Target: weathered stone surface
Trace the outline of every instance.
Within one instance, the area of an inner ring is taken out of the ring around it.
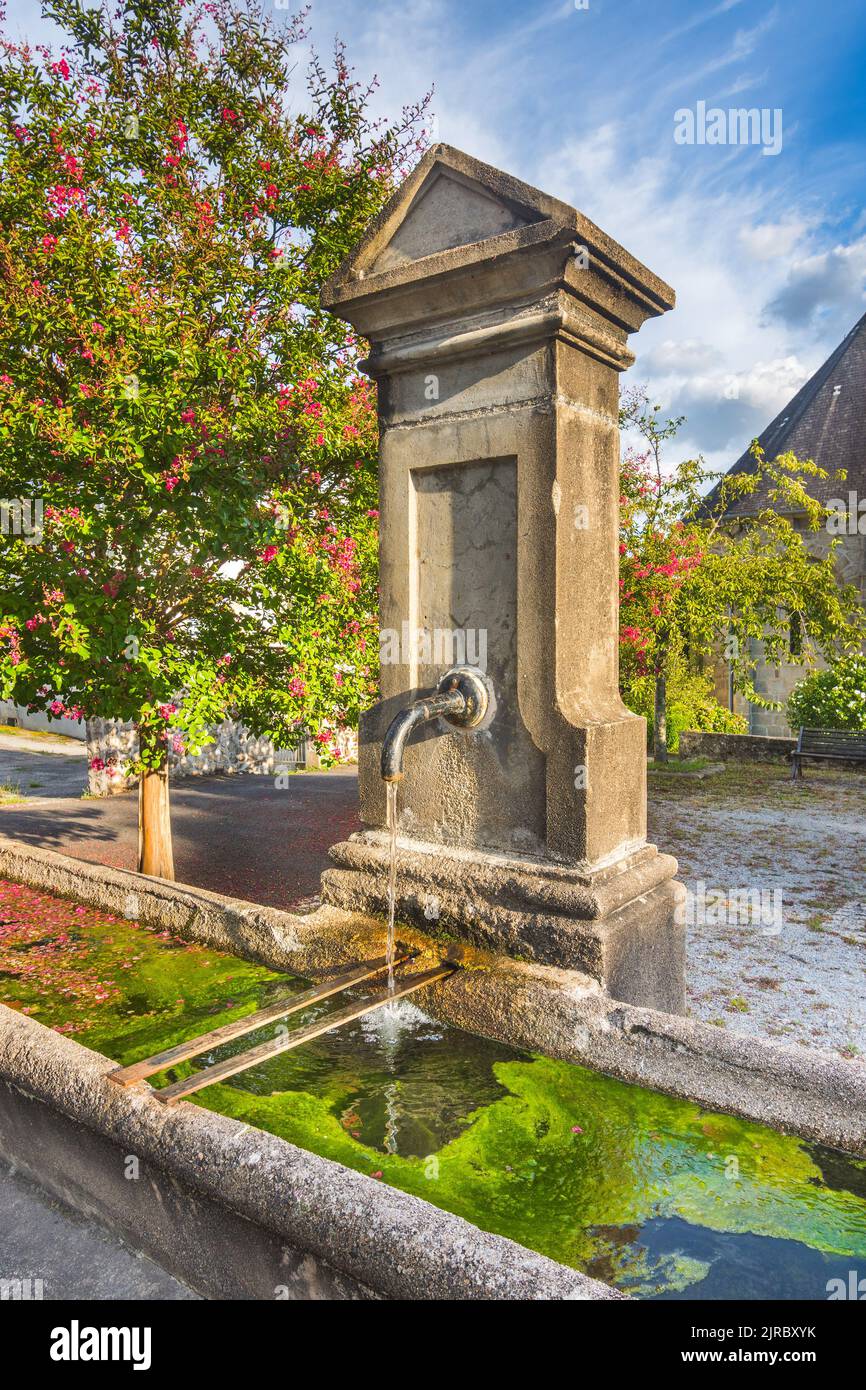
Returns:
[[[386,824],[385,790],[378,771],[383,737],[396,712],[433,688],[450,664],[437,650],[436,634],[449,634],[484,672],[491,691],[491,714],[476,731],[429,724],[407,747],[399,829],[407,854],[429,844],[472,854],[464,869],[449,861],[448,926],[486,944],[591,970],[609,987],[666,1009],[683,1007],[682,938],[672,919],[676,890],[646,892],[639,852],[646,843],[645,722],[623,707],[618,688],[618,373],[633,361],[627,334],[673,305],[673,292],[572,207],[443,145],[428,153],[323,291],[324,306],[352,323],[372,343],[365,369],[379,382],[382,699],[361,721],[359,765],[361,818],[375,832]],[[575,874],[574,896],[602,897],[609,865],[616,865],[621,899],[607,928],[598,912],[576,911],[595,926],[562,922],[538,903],[548,865],[568,866]],[[365,839],[335,850],[339,870],[324,880],[328,899],[368,911],[381,910],[375,848]],[[417,900],[438,892],[422,882],[429,856],[398,881],[399,911],[418,921]],[[523,856],[504,882],[491,860],[498,855]],[[428,637],[391,656],[389,634]],[[656,884],[677,872],[673,859],[657,856]],[[518,915],[500,895],[513,890],[524,901]],[[635,938],[624,950],[629,913]]]
[[[420,963],[448,954],[465,967],[444,983],[418,992],[416,1002],[433,1016],[509,1045],[538,1051],[722,1111],[740,1115],[866,1157],[866,1066],[829,1053],[732,1034],[693,1020],[612,1000],[592,977],[581,972],[514,960],[453,942],[446,953],[428,933],[400,924],[399,940],[420,950]],[[233,951],[276,969],[322,979],[348,964],[383,954],[385,925],[381,918],[360,916],[327,906],[305,917],[99,865],[80,862],[53,851],[23,846],[0,836],[0,874],[71,896],[114,913],[132,905],[137,919],[217,949]]]
[[[560,865],[444,847],[401,841],[398,848],[401,919],[443,940],[456,936],[488,951],[505,951],[509,956],[581,970],[594,977],[613,997],[638,1004],[652,997],[655,1006],[673,1012],[684,1012],[685,940],[684,916],[674,917],[677,904],[685,900],[685,889],[670,878],[676,863],[650,845],[592,875]],[[350,912],[387,913],[388,838],[371,830],[331,849],[336,867],[323,875],[323,888],[327,901]]]

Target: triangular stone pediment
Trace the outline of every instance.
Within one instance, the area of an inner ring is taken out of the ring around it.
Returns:
[[[390,285],[428,273],[427,267],[443,268],[461,262],[475,262],[529,238],[553,234],[564,226],[574,226],[579,215],[571,208],[527,184],[452,147],[440,144],[428,151],[325,286],[324,301],[345,300],[352,284],[379,276]]]
[[[392,269],[437,253],[482,241],[540,220],[540,215],[528,209],[520,210],[496,197],[481,185],[441,166],[435,166],[413,199],[404,218],[384,247],[370,264],[369,272],[373,274]]]

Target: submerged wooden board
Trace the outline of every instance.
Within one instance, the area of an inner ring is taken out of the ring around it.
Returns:
[[[361,963],[335,977],[299,994],[284,997],[260,1010],[180,1043],[160,1053],[108,1073],[108,1079],[122,1086],[129,1086],[173,1065],[189,1059],[258,1029],[274,1019],[291,1014],[380,973],[387,968],[387,956]],[[411,952],[395,957],[394,965],[398,965],[412,958]]]
[[[447,963],[397,982],[393,991],[384,990],[372,997],[355,1003],[288,1034],[284,1034],[196,1073],[192,1076],[153,1093],[156,1098],[169,1106],[198,1090],[203,1089],[283,1052],[297,1047],[319,1036],[384,1006],[425,986],[453,975],[457,967]]]

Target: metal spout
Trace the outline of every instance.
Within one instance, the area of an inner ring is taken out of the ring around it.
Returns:
[[[414,729],[439,717],[443,717],[458,728],[473,728],[483,720],[488,704],[488,692],[481,675],[472,668],[464,667],[447,672],[441,679],[434,695],[420,699],[399,712],[390,725],[383,740],[381,758],[381,777],[386,782],[398,782],[403,776],[403,760],[406,743]]]

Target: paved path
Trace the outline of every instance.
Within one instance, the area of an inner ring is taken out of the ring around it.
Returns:
[[[287,908],[318,894],[320,873],[328,866],[328,848],[358,829],[356,770],[291,774],[286,789],[276,789],[272,777],[221,775],[180,779],[172,788],[172,820],[177,880],[272,906]],[[64,759],[34,755],[38,759],[32,780],[42,780],[42,789],[29,789],[35,800],[0,808],[0,832],[28,844],[54,849],[84,860],[135,870],[137,855],[137,795],[133,793],[106,799],[71,798],[65,776],[77,765]],[[7,754],[0,752],[0,784],[9,778],[1,760]],[[30,755],[14,755],[20,762]]]
[[[6,790],[12,789],[28,801],[49,798],[79,798],[86,789],[88,779],[86,758],[83,753],[79,757],[33,752],[27,747],[21,747],[16,739],[7,739],[0,747],[0,786]]]
[[[39,733],[11,733],[0,729],[0,749],[9,750],[24,750],[45,755],[69,757],[83,761],[87,755],[86,741],[65,736],[55,736]]]
[[[199,1296],[145,1256],[131,1250],[115,1234],[59,1202],[3,1163],[0,1167],[0,1280],[41,1280],[41,1293],[44,1300],[197,1300]],[[32,1292],[40,1287],[31,1283]]]

